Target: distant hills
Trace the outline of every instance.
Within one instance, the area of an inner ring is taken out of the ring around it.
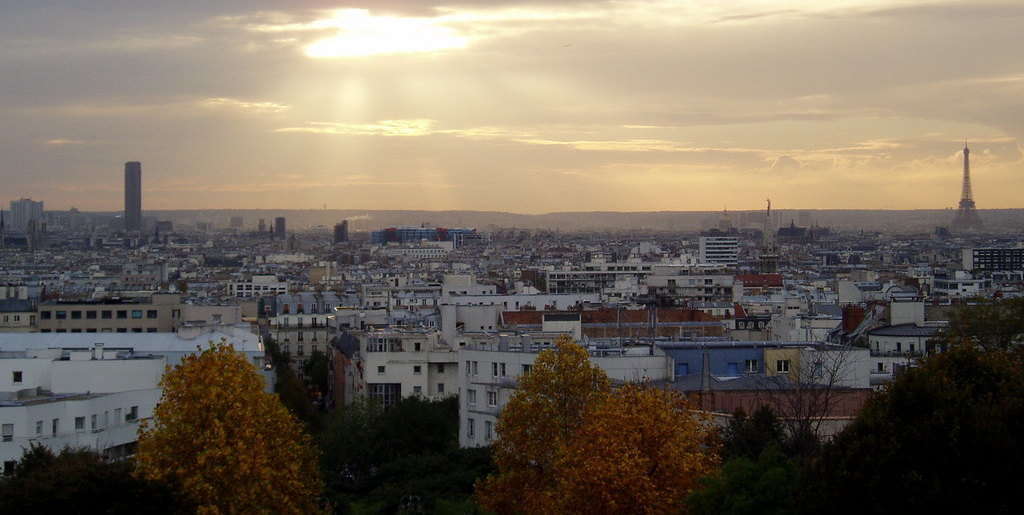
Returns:
[[[565,231],[595,230],[600,231],[646,230],[651,231],[695,231],[717,225],[723,214],[719,212],[697,211],[620,212],[597,211],[587,212],[564,212],[541,214],[522,214],[494,211],[346,210],[183,210],[145,211],[145,216],[185,225],[211,221],[215,227],[227,227],[231,217],[242,217],[245,230],[255,230],[259,219],[264,219],[269,229],[276,216],[285,216],[289,230],[302,230],[320,226],[328,227],[347,218],[351,231],[368,231],[390,226],[427,224],[444,227],[475,227],[482,230],[498,228],[547,229]],[[815,225],[848,230],[858,229],[899,233],[930,232],[938,226],[948,226],[955,212],[950,209],[938,210],[783,210],[773,211],[777,225]],[[1024,226],[1024,209],[978,210],[988,231],[999,233],[1019,233]],[[732,211],[727,214],[735,226],[760,228],[764,211]]]

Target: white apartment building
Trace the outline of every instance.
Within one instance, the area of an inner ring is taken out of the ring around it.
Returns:
[[[437,400],[458,393],[458,354],[450,347],[440,342],[439,332],[430,330],[410,330],[388,329],[359,334],[359,353],[355,358],[356,368],[362,370],[362,381],[356,381],[356,391],[362,392],[386,406],[390,405],[405,397],[416,395]]]
[[[137,438],[138,421],[150,417],[160,397],[159,383],[166,361],[162,356],[132,356],[98,346],[86,350],[39,349],[0,352],[0,459],[5,474],[11,472],[24,451],[33,444],[44,445],[57,453],[66,446],[89,448],[112,457],[120,457],[131,454]]]
[[[732,267],[738,264],[740,240],[738,236],[701,236],[699,239],[699,261],[703,264]]]
[[[286,294],[288,291],[288,281],[279,279],[276,275],[254,275],[246,279],[228,282],[227,288],[229,296],[245,298]]]
[[[516,389],[519,376],[531,369],[540,351],[551,346],[533,343],[525,339],[519,340],[494,339],[489,343],[479,343],[467,345],[459,349],[458,381],[460,393],[460,424],[459,439],[461,447],[476,447],[489,445],[496,437],[495,429],[498,416]],[[590,349],[591,362],[604,370],[612,381],[628,382],[646,380],[667,380],[671,378],[672,360],[662,351],[656,348],[654,355],[650,355],[650,350],[647,346],[639,348]]]

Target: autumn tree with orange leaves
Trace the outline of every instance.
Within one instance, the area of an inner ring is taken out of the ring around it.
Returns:
[[[627,385],[613,392],[603,371],[589,362],[588,351],[566,339],[556,342],[556,349],[540,353],[531,371],[520,378],[519,388],[500,415],[493,455],[498,472],[477,484],[477,499],[484,508],[499,513],[677,513],[684,510],[683,502],[698,481],[718,464],[712,429],[694,412],[681,394],[642,384]]]
[[[678,392],[641,384],[631,384],[623,387],[589,409],[579,430],[563,449],[558,464],[557,485],[562,513],[581,512],[592,514],[639,513],[649,514],[678,513],[683,510],[683,501],[697,485],[698,480],[714,470],[718,463],[713,429],[702,417],[695,415],[685,397]]]
[[[610,391],[608,378],[601,369],[591,364],[586,350],[572,342],[571,338],[564,336],[555,341],[555,349],[540,352],[529,372],[520,376],[518,389],[504,408],[496,426],[498,437],[491,454],[499,473],[477,482],[477,499],[486,509],[499,513],[549,513],[558,501],[556,479],[561,451],[583,423],[583,415],[587,408],[604,398]]]
[[[246,357],[224,342],[212,344],[202,353],[185,357],[180,365],[168,371],[161,381],[163,395],[154,412],[154,419],[140,428],[136,460],[138,474],[145,478],[179,485],[185,495],[197,505],[199,513],[309,513],[318,511],[317,499],[321,486],[314,447],[310,438],[275,395],[264,392],[264,380]]]

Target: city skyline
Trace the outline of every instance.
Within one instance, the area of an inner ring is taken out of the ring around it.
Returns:
[[[1011,2],[728,2],[520,2],[304,1],[283,8],[278,2],[226,0],[187,8],[150,3],[42,1],[2,7],[0,26],[0,112],[10,122],[0,129],[0,148],[8,158],[0,170],[10,197],[43,199],[49,209],[116,211],[123,207],[122,163],[132,158],[146,163],[145,209],[350,209],[480,210],[534,213],[569,211],[708,211],[761,209],[765,196],[790,209],[955,209],[961,190],[962,139],[971,141],[973,194],[979,209],[1019,208],[1024,136],[1024,62],[1016,49],[1024,6]]]

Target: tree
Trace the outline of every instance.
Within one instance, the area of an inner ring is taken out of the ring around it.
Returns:
[[[404,398],[384,411],[377,403],[363,398],[333,413],[321,438],[323,468],[329,496],[335,506],[342,507],[349,506],[369,512],[394,512],[403,506],[430,511],[445,503],[463,503],[472,493],[475,480],[487,474],[491,469],[488,449],[458,449],[458,400],[455,396],[435,402],[414,396]]]
[[[274,395],[265,392],[263,379],[246,357],[225,343],[212,343],[203,353],[186,356],[180,365],[167,372],[161,381],[163,396],[155,410],[152,425],[145,421],[140,429],[137,462],[140,476],[149,480],[174,482],[204,513],[306,513],[316,511],[320,484],[314,448],[301,426]]]
[[[290,365],[290,358],[288,353],[282,352],[279,345],[269,336],[264,339],[275,374],[275,384],[274,389],[281,401],[290,412],[306,425],[306,429],[311,433],[318,433],[322,424],[321,418],[311,401],[311,397],[303,381],[299,379]]]
[[[783,455],[776,445],[764,449],[757,458],[740,457],[727,461],[719,471],[703,479],[699,488],[687,500],[687,506],[691,514],[702,515],[782,515],[796,512],[795,494],[799,477],[797,466]]]
[[[755,460],[767,449],[773,446],[781,448],[786,440],[785,429],[772,409],[766,405],[762,405],[749,416],[741,409],[737,410],[731,420],[722,433],[722,454],[725,459],[730,459],[743,457]]]
[[[1014,298],[1005,300],[983,301],[976,305],[963,306],[953,312],[949,327],[938,342],[946,347],[960,343],[969,342],[986,349],[1009,349],[1012,345],[1024,342],[1024,298]]]
[[[556,490],[557,474],[556,467],[561,451],[583,423],[584,411],[609,394],[610,386],[606,374],[590,362],[588,352],[572,342],[571,338],[564,336],[555,341],[555,348],[541,352],[536,359],[530,372],[520,376],[518,388],[504,408],[496,426],[497,437],[492,454],[498,472],[477,483],[477,500],[487,509],[500,513],[522,512],[537,513],[549,511],[556,505],[558,494]]]
[[[23,455],[17,464],[13,475],[0,480],[0,513],[59,513],[64,512],[122,514],[146,513],[161,514],[188,513],[193,510],[171,485],[134,477],[132,464],[128,461],[110,462],[95,452],[85,449],[63,449],[58,455],[45,447],[33,444]]]
[[[955,346],[952,350],[926,358],[919,367],[912,368],[895,378],[885,391],[869,401],[855,421],[823,448],[821,456],[813,462],[802,490],[808,497],[802,504],[811,512],[818,510],[843,513],[1011,513],[1017,510],[1016,488],[1019,482],[1015,472],[1024,456],[1024,349],[985,351],[971,344]]]
[[[326,353],[315,349],[310,355],[303,366],[303,374],[307,379],[307,384],[311,386],[313,390],[321,395],[326,395],[328,391],[328,380],[330,363]]]
[[[681,393],[640,384],[629,384],[590,406],[579,429],[571,439],[566,441],[557,465],[556,480],[560,513],[614,514],[625,511],[650,514],[675,513],[684,507],[685,499],[697,484],[698,480],[712,471],[718,462],[713,430],[708,421],[696,414]]]

